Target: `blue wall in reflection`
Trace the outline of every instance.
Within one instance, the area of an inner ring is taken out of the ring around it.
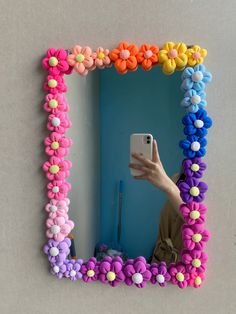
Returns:
[[[129,141],[131,133],[151,133],[157,141],[161,159],[167,172],[170,176],[179,171],[182,159],[182,154],[177,142],[183,137],[181,122],[184,112],[179,105],[182,95],[180,88],[180,71],[170,76],[164,75],[158,66],[147,73],[140,68],[135,72],[131,72],[124,75],[118,75],[114,67],[113,68],[100,71],[100,101],[101,179],[100,205],[101,213],[100,238],[102,242],[115,245],[117,229],[118,193],[119,180],[124,180],[121,245],[129,257],[133,258],[139,255],[149,258],[156,242],[159,223],[159,215],[165,200],[165,195],[149,183],[133,179],[128,168],[130,145]]]

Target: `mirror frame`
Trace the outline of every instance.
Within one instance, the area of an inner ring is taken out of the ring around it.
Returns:
[[[144,44],[139,47],[133,44],[123,41],[114,49],[110,50],[100,47],[93,51],[90,47],[82,47],[77,45],[70,50],[49,48],[42,61],[42,65],[48,72],[45,82],[43,86],[46,93],[44,105],[44,110],[48,113],[47,124],[48,136],[44,139],[45,151],[48,159],[43,163],[43,169],[48,180],[47,187],[47,196],[50,200],[45,207],[47,213],[46,228],[47,243],[43,246],[43,250],[49,260],[51,273],[60,279],[64,277],[74,281],[81,279],[86,282],[100,281],[113,287],[123,282],[130,286],[134,285],[139,288],[145,287],[147,282],[164,287],[169,282],[181,288],[191,286],[196,288],[200,287],[205,277],[206,264],[208,257],[204,251],[206,243],[210,237],[210,233],[204,226],[207,208],[203,202],[207,186],[201,179],[206,168],[206,164],[201,159],[206,153],[206,136],[212,123],[205,110],[206,102],[205,86],[211,79],[211,75],[205,68],[203,64],[207,51],[197,45],[187,46],[183,43],[166,42],[162,48],[155,45]],[[146,71],[155,66],[161,66],[164,74],[171,75],[176,70],[183,71],[180,86],[184,94],[180,105],[185,108],[187,112],[183,118],[184,132],[185,139],[181,140],[179,146],[183,150],[184,158],[182,166],[186,178],[178,184],[183,202],[180,207],[180,211],[183,216],[185,222],[181,230],[184,248],[181,253],[181,261],[167,266],[165,262],[148,264],[143,256],[123,262],[119,257],[112,258],[107,255],[103,260],[98,262],[94,256],[87,260],[69,258],[71,244],[70,233],[74,226],[68,215],[70,201],[66,196],[71,187],[66,180],[69,176],[72,163],[65,158],[73,141],[64,135],[71,124],[68,116],[69,106],[65,97],[67,87],[64,81],[64,75],[69,75],[74,70],[84,77],[95,68],[103,69],[114,65],[120,75],[141,67]]]

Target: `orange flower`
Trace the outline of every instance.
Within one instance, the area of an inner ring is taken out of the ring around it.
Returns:
[[[138,54],[137,55],[137,59],[138,63],[142,65],[143,69],[147,71],[151,69],[154,64],[157,64],[158,60],[158,56],[159,48],[158,46],[152,46],[148,44],[143,44],[140,48],[140,50]]]
[[[126,42],[121,42],[118,46],[117,48],[112,50],[109,55],[111,60],[115,63],[115,66],[117,70],[120,74],[125,74],[129,70],[134,72],[137,68],[137,60],[136,56],[138,52],[138,48],[136,45],[130,44]]]

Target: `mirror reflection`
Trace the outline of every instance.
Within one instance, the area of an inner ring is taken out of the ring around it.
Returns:
[[[181,228],[183,221],[178,209],[181,201],[176,183],[182,179],[181,168],[182,154],[178,144],[182,136],[181,120],[183,113],[179,105],[181,99],[180,82],[180,73],[177,72],[170,77],[163,75],[160,68],[157,67],[146,73],[142,69],[122,75],[118,74],[114,68],[93,71],[86,77],[81,77],[74,73],[65,79],[68,86],[67,99],[70,105],[69,115],[72,121],[72,126],[66,135],[74,140],[68,158],[74,163],[68,181],[73,185],[69,197],[71,201],[70,208],[70,217],[76,223],[71,236],[74,240],[75,255],[85,259],[95,255],[99,260],[105,255],[115,256],[120,255],[124,260],[142,255],[149,261],[156,262],[163,260],[168,263],[177,261],[182,247]]]

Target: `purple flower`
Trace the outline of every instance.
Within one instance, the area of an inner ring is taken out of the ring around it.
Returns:
[[[185,125],[184,132],[187,135],[195,135],[201,137],[207,136],[208,130],[206,130],[212,126],[212,122],[211,118],[207,116],[207,112],[205,110],[201,109],[194,113],[189,113],[184,116],[181,122]]]
[[[146,286],[147,281],[149,281],[151,277],[151,272],[148,270],[149,266],[146,262],[145,258],[143,257],[139,257],[137,258],[128,260],[125,265],[123,271],[126,278],[125,277],[125,282],[128,286],[135,285],[139,288],[142,288]]]
[[[165,287],[167,283],[170,279],[171,277],[169,273],[168,272],[167,267],[165,262],[161,262],[158,264],[155,263],[151,264],[150,269],[152,275],[151,280],[150,280],[152,284],[154,284],[158,283],[161,287]]]
[[[43,250],[46,255],[47,253],[48,259],[51,263],[59,265],[63,264],[63,263],[70,252],[70,248],[71,242],[69,238],[65,238],[63,241],[59,242],[52,239],[49,239],[47,243],[47,244],[44,245]]]
[[[189,281],[190,276],[186,269],[184,265],[180,263],[176,264],[174,264],[170,265],[169,269],[169,273],[171,277],[170,281],[174,284],[178,285],[180,289],[186,288],[188,284],[188,279]]]
[[[196,157],[192,159],[185,159],[182,164],[184,174],[187,176],[185,177],[201,178],[203,175],[204,170],[206,169],[206,165],[202,160],[200,157]]]
[[[207,191],[208,187],[206,183],[202,182],[195,178],[188,178],[183,181],[181,181],[178,183],[178,187],[180,191],[180,195],[183,201],[187,203],[194,201],[197,202],[201,202],[203,201],[205,196],[205,192]]]
[[[65,274],[67,268],[66,263],[65,261],[63,264],[59,265],[53,263],[52,265],[51,263],[51,268],[50,272],[58,278],[61,279]]]
[[[98,279],[99,269],[99,264],[96,259],[95,257],[92,257],[81,266],[81,271],[83,280],[86,282],[96,281]]]
[[[77,260],[69,260],[66,264],[66,268],[65,277],[69,278],[72,281],[76,281],[78,279],[82,278],[82,273],[80,271],[82,263],[83,265],[83,260],[79,259]]]
[[[183,225],[182,230],[182,236],[184,247],[189,250],[204,250],[206,243],[210,238],[210,234],[208,230],[205,230],[202,224],[196,224],[191,226],[185,225]]]
[[[205,214],[207,211],[207,207],[203,203],[191,202],[189,203],[180,205],[180,210],[184,218],[185,222],[189,225],[200,224],[204,223],[206,219]]]
[[[197,271],[200,272],[205,272],[206,268],[206,264],[208,259],[208,257],[206,253],[198,250],[191,250],[193,251],[184,250],[181,254],[183,263],[186,264],[186,268],[188,272],[192,273]]]
[[[117,286],[120,283],[124,281],[125,277],[123,272],[122,271],[123,262],[121,258],[117,257],[113,258],[109,256],[106,256],[101,262],[99,266],[99,272],[100,270],[99,278],[102,282],[106,284],[110,284],[113,287]]]
[[[184,155],[189,158],[199,157],[203,157],[206,153],[206,151],[205,147],[207,144],[207,140],[204,138],[203,138],[193,135],[189,136],[186,136],[188,137],[184,140],[180,141],[179,145],[183,150]]]

